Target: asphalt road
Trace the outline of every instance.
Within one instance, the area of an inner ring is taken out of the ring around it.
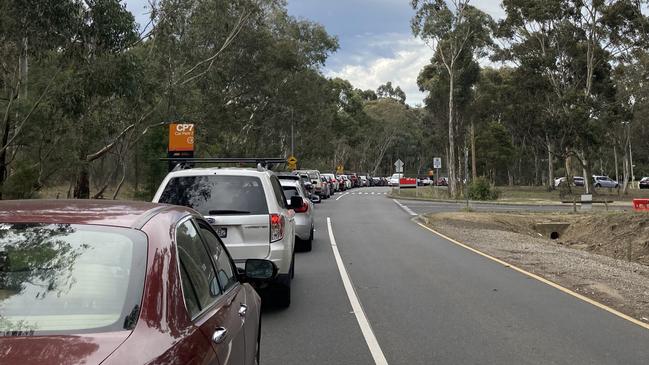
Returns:
[[[374,360],[339,273],[327,229],[326,218],[330,217],[337,248],[381,352],[389,364],[649,364],[649,331],[603,310],[476,254],[434,235],[411,221],[411,214],[383,195],[387,188],[362,188],[344,196],[339,194],[317,206],[316,238],[312,252],[297,254],[292,306],[285,310],[267,308],[263,313],[262,364],[373,364]],[[401,201],[414,213],[461,208],[455,205]]]

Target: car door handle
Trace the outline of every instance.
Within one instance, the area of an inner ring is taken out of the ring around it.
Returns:
[[[215,344],[219,344],[223,342],[225,339],[227,335],[227,329],[222,327],[217,327],[212,336],[212,340]]]
[[[245,317],[247,313],[247,309],[248,309],[247,305],[243,304],[241,304],[238,312],[240,316],[241,317]]]

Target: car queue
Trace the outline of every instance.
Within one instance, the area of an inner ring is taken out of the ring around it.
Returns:
[[[0,327],[6,335],[0,338],[0,364],[43,364],[53,358],[66,358],[68,364],[190,364],[251,365],[260,363],[261,301],[287,308],[291,302],[291,283],[295,275],[296,252],[310,252],[313,246],[315,205],[341,191],[382,181],[355,174],[322,174],[317,170],[303,170],[286,173],[274,173],[270,167],[284,160],[260,159],[238,159],[238,164],[253,163],[251,168],[221,166],[221,162],[231,164],[233,159],[193,159],[179,164],[164,178],[151,203],[133,202],[56,200],[0,201],[0,303],[3,308]],[[204,162],[217,166],[202,168],[193,166]]]

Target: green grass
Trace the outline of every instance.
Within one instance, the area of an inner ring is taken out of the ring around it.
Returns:
[[[546,201],[561,202],[562,200],[571,201],[574,197],[578,200],[585,191],[583,187],[577,187],[572,189],[572,195],[567,195],[561,198],[559,189],[548,191],[547,187],[527,186],[498,186],[497,189],[501,194],[498,201]],[[399,191],[395,188],[391,194],[398,196],[428,199],[445,200],[450,198],[446,187],[419,187],[417,190],[413,189],[403,189]],[[630,189],[627,195],[623,194],[621,188],[619,192],[615,189],[597,189],[592,199],[597,200],[606,200],[619,202],[630,201],[635,198],[649,198],[649,190]]]

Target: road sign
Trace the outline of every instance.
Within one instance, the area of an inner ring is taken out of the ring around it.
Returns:
[[[195,132],[194,124],[187,124],[173,123],[169,125],[169,139],[168,150],[169,152],[190,151],[194,151],[194,130]]]
[[[342,165],[338,165],[336,169],[337,174],[339,174],[339,175],[344,173],[344,166]]]
[[[287,159],[288,167],[291,170],[295,170],[297,169],[297,165],[298,159],[293,156],[291,156]]]
[[[441,158],[437,157],[436,156],[433,160],[433,167],[436,169],[441,169],[442,165],[442,163]]]
[[[402,162],[399,158],[394,164],[396,173],[403,173],[403,169],[404,165],[403,160]]]

